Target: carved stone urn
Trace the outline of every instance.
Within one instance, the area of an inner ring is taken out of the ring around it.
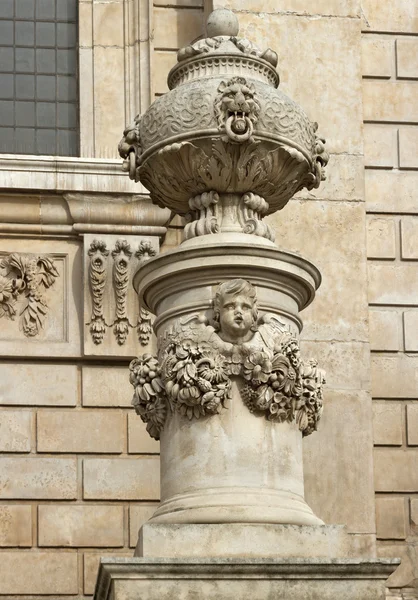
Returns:
[[[178,51],[178,63],[168,75],[169,92],[155,101],[146,113],[125,130],[119,149],[130,177],[146,185],[154,202],[186,217],[184,240],[177,250],[153,257],[145,255],[133,282],[141,305],[155,315],[154,329],[158,342],[158,356],[144,355],[130,363],[130,376],[134,389],[133,403],[151,435],[161,441],[161,504],[150,521],[160,523],[283,523],[302,525],[322,524],[304,500],[302,453],[302,437],[315,431],[321,415],[324,372],[315,361],[300,358],[298,339],[302,324],[299,314],[313,299],[321,280],[319,271],[310,262],[276,247],[272,230],[262,218],[282,208],[299,189],[319,186],[328,157],[323,140],[316,135],[317,125],[310,122],[303,110],[278,89],[277,54],[271,50],[259,50],[250,41],[238,37],[238,21],[231,11],[220,9],[208,16],[207,37]]]

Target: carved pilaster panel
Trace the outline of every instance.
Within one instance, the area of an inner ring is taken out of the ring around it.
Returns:
[[[150,237],[126,235],[96,235],[84,235],[84,354],[92,356],[121,356],[130,357],[138,353],[139,349],[150,349],[152,345],[152,315],[138,304],[138,298],[132,286],[132,279],[141,261],[146,260],[157,253],[159,245],[156,237]]]

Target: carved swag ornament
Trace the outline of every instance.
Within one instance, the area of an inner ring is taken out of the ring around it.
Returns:
[[[265,414],[268,420],[279,423],[295,421],[305,437],[315,431],[322,412],[322,387],[325,382],[325,372],[318,367],[316,360],[302,361],[297,340],[278,316],[267,313],[259,319],[255,288],[242,278],[220,284],[215,295],[213,325],[202,315],[194,315],[178,320],[159,340],[158,358],[146,353],[130,363],[130,381],[134,388],[133,407],[147,425],[147,430],[152,437],[159,439],[168,411],[176,411],[191,420],[219,413],[226,407],[231,395],[231,377],[236,377],[243,401],[251,412]]]

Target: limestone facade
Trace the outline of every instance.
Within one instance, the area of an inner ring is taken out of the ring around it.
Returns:
[[[206,13],[225,4],[239,13],[241,32],[262,47],[270,46],[278,50],[281,87],[319,122],[331,156],[327,180],[319,190],[300,193],[284,210],[267,219],[281,248],[300,253],[318,266],[324,278],[314,304],[304,312],[303,353],[316,356],[328,372],[324,414],[318,433],[304,440],[305,487],[308,504],[325,523],[344,524],[373,555],[377,533],[377,555],[403,558],[402,566],[390,577],[388,595],[418,597],[418,337],[418,200],[418,93],[418,10],[413,0],[354,0],[346,1],[268,0],[212,1],[79,0],[80,158],[0,155],[0,256],[49,257],[57,274],[42,293],[47,310],[36,335],[25,335],[20,313],[31,300],[22,292],[16,297],[16,319],[0,318],[0,546],[0,593],[12,598],[91,598],[100,556],[132,556],[141,524],[155,511],[159,498],[159,444],[150,438],[132,408],[127,366],[131,358],[154,344],[146,338],[148,318],[140,315],[131,281],[143,245],[155,252],[178,246],[182,225],[177,217],[167,228],[170,214],[149,204],[146,190],[128,179],[116,154],[122,129],[157,96],[166,92],[166,74],[176,61],[176,50],[201,34]],[[121,256],[127,261],[126,273],[115,268]],[[102,316],[105,326],[94,329],[96,344],[91,327]],[[37,260],[38,279],[46,264]],[[117,275],[122,299],[118,304]]]

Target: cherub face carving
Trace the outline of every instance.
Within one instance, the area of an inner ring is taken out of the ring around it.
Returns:
[[[237,279],[221,284],[218,288],[216,293],[214,307],[214,321],[219,324],[219,329],[218,334],[224,341],[237,344],[249,341],[253,336],[256,329],[257,317],[256,294],[254,287],[248,282],[242,279]]]

